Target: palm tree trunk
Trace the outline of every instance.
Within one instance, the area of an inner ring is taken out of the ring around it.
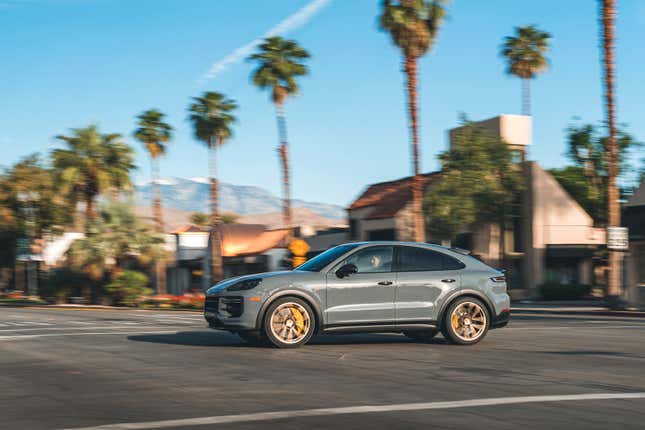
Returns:
[[[96,218],[96,213],[94,205],[94,200],[92,196],[87,196],[86,199],[86,223]]]
[[[211,226],[209,238],[210,238],[211,268],[211,285],[223,279],[222,242],[220,227],[221,223],[218,206],[218,192],[217,169],[217,163],[216,156],[217,146],[222,143],[213,137],[209,143],[209,150],[210,154],[209,161],[210,189],[210,207],[211,211],[210,218],[210,226]]]
[[[530,79],[526,78],[522,78],[522,114],[529,116],[531,115],[531,103],[530,98],[531,100],[530,89]]]
[[[155,157],[151,157],[151,164],[153,179],[153,216],[157,232],[162,233],[164,228],[163,221],[162,205],[161,196],[161,190],[159,182],[159,170],[158,161]]]
[[[284,111],[284,107],[282,102],[278,102],[276,105],[276,111],[280,144],[278,148],[278,152],[281,163],[282,176],[283,182],[283,228],[292,228],[291,198],[290,181],[290,174],[288,152],[288,145],[286,119]]]
[[[159,167],[157,157],[151,157],[151,164],[153,179],[154,196],[153,199],[153,216],[155,221],[155,225],[157,233],[162,234],[164,229],[163,218],[162,205],[161,190],[159,182]],[[162,257],[155,262],[156,293],[161,294],[167,294],[166,281],[166,262]]]
[[[601,5],[603,38],[605,103],[606,121],[609,133],[606,153],[608,168],[608,227],[620,226],[620,218],[619,195],[616,180],[618,173],[617,149],[615,139],[614,80],[614,38],[616,6],[615,0],[602,0]],[[621,294],[621,270],[622,254],[618,251],[609,250],[609,264],[608,293],[610,297],[618,298]]]
[[[425,230],[422,203],[422,187],[419,164],[419,147],[417,109],[417,65],[416,58],[412,57],[406,57],[404,63],[404,68],[407,79],[408,108],[412,143],[412,164],[414,177],[412,184],[413,215],[414,229],[414,240],[417,242],[425,242]]]

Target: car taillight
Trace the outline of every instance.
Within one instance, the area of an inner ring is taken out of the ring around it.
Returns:
[[[506,282],[506,280],[505,276],[501,275],[503,276],[497,276],[489,278],[494,282],[501,283]]]

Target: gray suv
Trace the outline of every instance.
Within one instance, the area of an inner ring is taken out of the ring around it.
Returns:
[[[424,243],[384,242],[365,242],[339,245],[324,252],[291,271],[265,273],[227,279],[207,290],[204,315],[211,327],[236,333],[247,342],[260,343],[267,341],[278,347],[285,348],[301,346],[317,333],[380,332],[401,332],[413,339],[422,340],[432,338],[440,331],[449,342],[464,345],[474,344],[482,339],[489,329],[506,326],[510,316],[510,304],[504,273],[490,267],[477,259],[453,249]]]

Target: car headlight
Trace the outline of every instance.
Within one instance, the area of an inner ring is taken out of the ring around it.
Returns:
[[[251,279],[240,281],[227,288],[227,291],[243,291],[252,289],[256,287],[261,283],[262,279],[260,278],[254,278],[256,279]]]

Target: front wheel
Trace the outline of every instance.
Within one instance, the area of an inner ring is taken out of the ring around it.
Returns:
[[[267,337],[272,344],[280,348],[292,348],[300,346],[306,343],[312,336],[315,330],[315,320],[313,312],[307,303],[295,297],[287,297],[278,299],[269,306],[264,318],[264,331]]]
[[[471,345],[476,343],[483,339],[489,329],[490,317],[487,308],[480,300],[470,297],[464,297],[451,304],[444,315],[442,331],[445,338],[452,343],[462,345]]]

